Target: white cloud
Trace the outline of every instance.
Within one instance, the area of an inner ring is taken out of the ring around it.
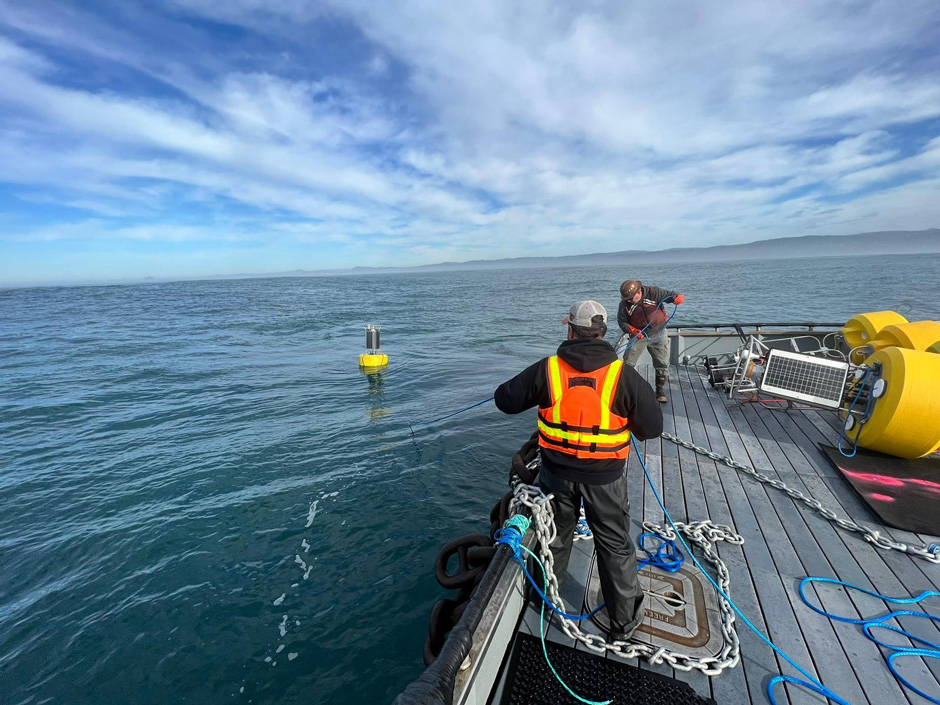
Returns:
[[[400,247],[402,262],[571,252],[571,243],[592,251],[714,243],[805,233],[828,234],[887,228],[936,226],[940,221],[929,188],[940,176],[936,130],[940,114],[940,65],[932,49],[940,14],[934,3],[912,2],[902,14],[888,1],[855,6],[805,1],[772,6],[747,2],[642,4],[398,2],[391,5],[352,0],[332,3],[176,0],[170,13],[153,21],[139,8],[134,31],[152,24],[164,39],[181,12],[237,24],[289,58],[281,74],[270,61],[255,70],[244,54],[199,53],[193,27],[182,25],[186,39],[163,56],[152,56],[112,23],[87,11],[5,6],[5,21],[21,42],[0,38],[0,179],[23,189],[23,198],[60,202],[101,216],[77,229],[50,225],[36,230],[36,237],[89,237],[92,226],[112,237],[199,240],[379,243],[381,264]],[[295,38],[322,21],[341,24],[361,51],[358,68],[304,62],[306,47]],[[164,90],[132,89],[68,80],[63,50],[82,62],[102,62],[139,73]],[[231,227],[216,228],[178,213],[190,206],[227,219]],[[134,220],[137,225],[116,227],[108,218]],[[247,213],[228,208],[229,200],[255,210]],[[64,32],[63,22],[72,22],[82,31]]]

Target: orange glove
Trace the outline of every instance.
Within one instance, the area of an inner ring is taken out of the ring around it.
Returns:
[[[629,328],[629,332],[630,336],[634,338],[641,339],[645,337],[644,333],[639,329],[631,325]]]
[[[677,305],[684,303],[685,298],[683,294],[677,294],[672,301]]]

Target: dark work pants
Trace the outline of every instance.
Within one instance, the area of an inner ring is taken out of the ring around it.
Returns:
[[[542,492],[555,494],[552,504],[557,535],[550,547],[553,555],[555,574],[560,584],[565,579],[582,498],[588,523],[593,534],[602,593],[611,622],[611,632],[617,634],[631,631],[643,618],[643,593],[638,581],[636,551],[630,535],[629,520],[629,500],[625,473],[616,481],[603,485],[592,485],[574,482],[557,477],[543,467],[539,475]]]

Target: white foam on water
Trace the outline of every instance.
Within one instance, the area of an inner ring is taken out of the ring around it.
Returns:
[[[328,613],[334,609],[335,605],[334,603],[328,607],[320,611],[313,615],[314,619],[318,618]]]
[[[300,620],[295,620],[295,624],[296,626],[300,626],[301,623]]]
[[[264,661],[269,663],[270,662],[272,661],[272,657],[268,656],[266,657],[265,657]]]
[[[283,615],[282,621],[279,625],[279,630],[281,637],[286,636],[287,629],[288,615]]]
[[[277,606],[281,605],[284,601],[286,597],[286,593],[283,593],[281,596],[274,600],[273,605]]]
[[[244,686],[242,686],[241,688],[240,686],[239,692],[242,693],[244,692]]]
[[[301,545],[304,550],[305,553],[310,551],[311,545],[305,540],[307,539],[302,539]]]
[[[308,579],[310,574],[312,571],[314,566],[312,564],[308,567],[307,568],[305,572],[304,571],[303,579],[306,580]]]
[[[335,497],[339,495],[339,491],[334,491],[334,492],[321,495],[321,498],[325,499]]]
[[[293,588],[295,588],[299,586],[299,583],[294,583],[290,586]]]
[[[303,570],[307,570],[307,565],[305,561],[303,560],[299,554],[295,554],[295,563],[299,564]]]
[[[295,659],[299,655],[298,652],[290,652],[289,654],[288,652],[288,657],[289,661],[291,661]]]
[[[284,650],[285,646],[284,644],[281,644],[277,647],[276,652],[276,653],[280,653]]]
[[[318,499],[313,501],[310,505],[308,512],[305,528],[309,528],[312,524],[317,512]]]

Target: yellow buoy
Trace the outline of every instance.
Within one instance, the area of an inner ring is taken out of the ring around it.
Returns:
[[[359,354],[359,365],[362,372],[369,373],[380,370],[388,365],[388,355],[381,351],[380,340],[380,326],[370,324],[365,327],[365,346],[369,352]]]
[[[881,330],[870,344],[871,352],[893,346],[922,351],[926,351],[940,340],[940,322],[927,320],[887,326]]]
[[[850,349],[870,343],[882,329],[889,325],[893,325],[907,323],[907,319],[892,310],[859,314],[851,318],[840,331],[846,344]]]
[[[881,376],[872,387],[873,403],[869,420],[860,429],[857,422],[846,430],[846,435],[853,443],[858,435],[858,444],[862,447],[903,458],[916,458],[928,455],[940,449],[940,393],[940,355],[897,347],[889,347],[872,354],[864,363],[869,366],[881,365]],[[856,410],[862,405],[856,404]]]
[[[363,353],[359,355],[359,366],[362,368],[381,368],[388,365],[388,355],[383,353]]]

